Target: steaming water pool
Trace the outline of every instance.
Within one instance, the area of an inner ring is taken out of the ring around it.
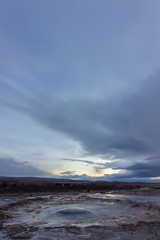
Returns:
[[[66,222],[73,223],[77,222],[81,223],[81,222],[85,223],[101,221],[108,219],[114,216],[115,217],[121,215],[127,215],[133,213],[133,210],[135,213],[135,209],[132,208],[128,205],[113,203],[109,203],[87,202],[81,202],[83,203],[67,204],[49,207],[48,209],[42,211],[39,215],[39,219],[46,221],[49,223],[68,223]]]

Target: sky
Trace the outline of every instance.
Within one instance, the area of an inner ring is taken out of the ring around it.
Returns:
[[[59,1],[55,0],[0,0],[0,176],[16,176],[51,177],[71,179],[117,181],[160,181],[160,26],[160,0],[154,0],[63,0]]]

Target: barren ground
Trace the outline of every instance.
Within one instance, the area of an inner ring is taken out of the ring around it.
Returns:
[[[138,190],[131,193],[122,192],[124,194],[118,193],[83,193],[49,194],[23,195],[0,195],[0,239],[8,240],[15,239],[46,240],[72,240],[93,239],[97,240],[101,239],[116,240],[130,240],[134,239],[141,240],[160,240],[160,195],[148,191],[143,192]]]

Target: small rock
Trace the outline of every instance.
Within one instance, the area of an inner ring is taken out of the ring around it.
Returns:
[[[140,207],[140,204],[136,203],[133,205],[132,206],[133,208]]]
[[[57,238],[51,237],[42,237],[38,238],[38,240],[59,240]]]
[[[19,233],[15,234],[13,237],[12,235],[12,239],[29,239],[33,237],[33,235],[28,233]]]
[[[0,221],[0,230],[2,230],[3,229],[3,225]]]
[[[71,227],[66,230],[69,232],[75,234],[80,234],[81,233],[81,229],[77,227]]]

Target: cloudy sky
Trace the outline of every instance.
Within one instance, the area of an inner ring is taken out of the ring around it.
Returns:
[[[0,0],[0,176],[32,176],[70,178],[75,179],[134,181],[160,181],[160,26],[160,0],[154,0],[62,0],[29,0],[25,1],[19,0]]]

